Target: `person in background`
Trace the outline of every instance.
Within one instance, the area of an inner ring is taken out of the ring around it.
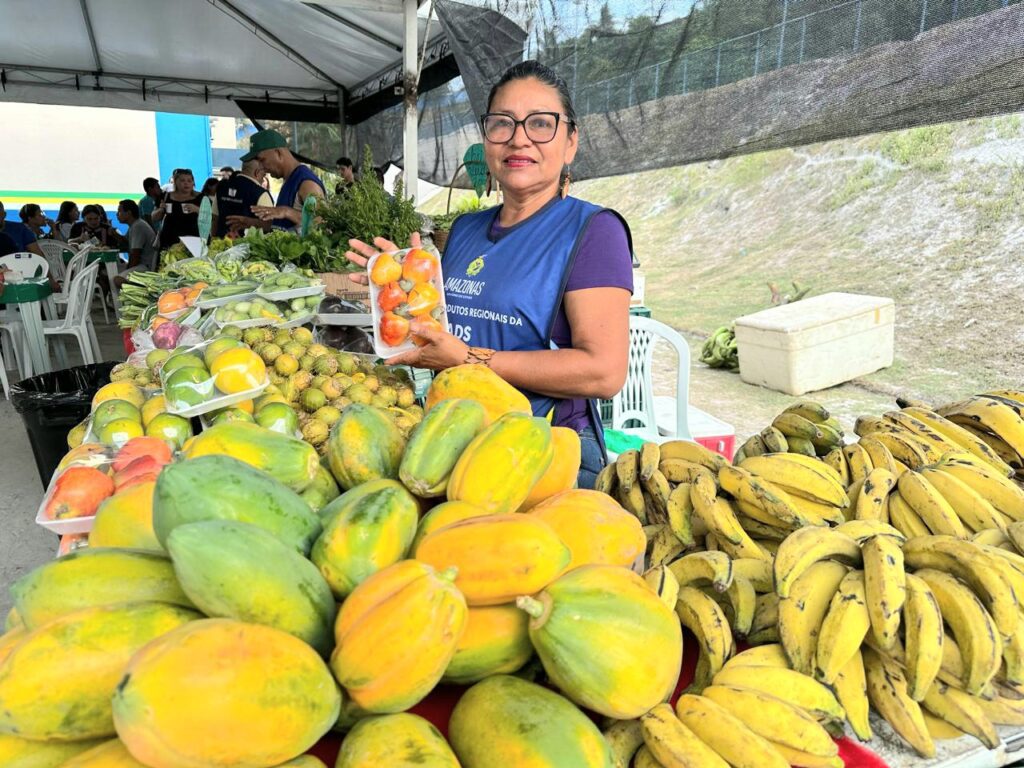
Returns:
[[[141,217],[152,225],[152,214],[155,209],[161,202],[163,195],[163,191],[159,181],[153,177],[148,177],[143,180],[143,187],[145,194],[137,203]]]
[[[300,163],[288,148],[287,142],[283,135],[271,128],[254,133],[250,140],[250,151],[241,157],[243,162],[257,158],[266,172],[284,181],[275,206],[253,206],[253,214],[262,221],[270,221],[275,229],[295,230],[301,222],[301,211],[307,197],[324,198],[325,191],[322,181],[306,166]]]
[[[71,230],[74,225],[80,219],[80,213],[77,204],[73,201],[65,201],[61,203],[56,221],[56,227],[53,233],[54,238],[66,243],[70,237]]]
[[[161,205],[153,213],[153,221],[162,223],[159,239],[160,249],[166,249],[179,241],[182,236],[198,236],[198,213],[203,196],[196,192],[193,172],[189,169],[177,169],[174,174],[174,191],[166,194]]]
[[[249,227],[259,227],[268,232],[271,228],[270,221],[262,221],[251,214],[254,206],[270,207],[274,205],[272,197],[262,185],[266,175],[258,159],[253,159],[243,163],[240,171],[218,183],[213,203],[213,223],[211,230],[215,237],[236,236]]]
[[[12,253],[18,252],[18,248],[13,239],[8,235],[2,231],[0,231],[0,257],[8,255]],[[0,271],[0,285],[2,285],[2,271]]]
[[[37,243],[37,238],[33,231],[25,224],[19,221],[7,221],[6,210],[2,202],[0,202],[0,230],[14,242],[16,247],[15,252],[29,252],[44,256]]]
[[[118,234],[108,223],[104,223],[103,216],[99,206],[90,204],[84,207],[82,211],[82,220],[73,225],[70,231],[69,243],[78,245],[95,237],[101,247],[116,247]]]
[[[128,199],[120,201],[117,211],[117,217],[119,222],[128,226],[127,238],[122,238],[122,245],[126,247],[129,255],[126,272],[139,271],[156,271],[158,263],[158,256],[154,243],[156,239],[156,234],[150,224],[141,217],[139,207],[134,201]],[[119,288],[124,284],[126,278],[120,275],[114,278],[115,285]]]
[[[220,180],[224,180],[229,179],[235,174],[235,169],[230,166],[223,166],[219,172]]]
[[[354,183],[354,167],[351,159],[347,157],[343,156],[337,159],[336,164],[336,174],[341,177],[341,181],[335,186],[335,194],[340,194]]]
[[[215,198],[216,188],[221,179],[217,177],[211,177],[206,180],[201,191],[201,195],[208,197],[212,200]]]
[[[46,216],[39,205],[35,204],[26,204],[19,210],[19,216],[24,224],[30,229],[37,239],[52,238],[56,230],[56,222]]]

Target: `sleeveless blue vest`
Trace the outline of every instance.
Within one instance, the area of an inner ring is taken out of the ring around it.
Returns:
[[[253,216],[251,208],[256,205],[265,191],[258,182],[237,172],[230,178],[221,180],[216,187],[216,193],[218,216],[215,237],[224,237],[228,229],[227,217],[238,215],[249,217]]]
[[[299,164],[284,182],[278,196],[276,205],[286,207],[293,207],[300,187],[306,180],[312,180],[324,191],[323,183],[307,166]],[[272,220],[272,224],[275,229],[293,230],[298,228],[289,219],[281,218]]]
[[[498,213],[497,209],[459,216],[449,237],[442,259],[448,317],[452,333],[469,345],[508,351],[533,351],[553,348],[551,333],[581,238],[591,218],[604,208],[571,197],[557,198],[526,220],[508,229],[496,243],[487,236]],[[546,416],[557,403],[557,399],[524,390],[535,415]],[[590,401],[591,422],[600,441],[602,433],[595,402]]]

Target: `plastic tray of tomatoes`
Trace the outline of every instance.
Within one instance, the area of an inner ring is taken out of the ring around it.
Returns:
[[[269,384],[269,377],[263,360],[246,345],[236,339],[220,337],[193,346],[176,348],[163,364],[160,374],[167,412],[189,418],[220,409],[257,397]],[[221,355],[230,352],[239,358],[218,366],[217,361]],[[189,360],[180,360],[185,355]]]
[[[367,264],[372,314],[374,349],[380,357],[385,358],[415,349],[418,345],[416,335],[418,329],[448,330],[448,317],[444,298],[443,279],[440,258],[423,248],[410,248],[392,252],[384,252],[373,257]]]

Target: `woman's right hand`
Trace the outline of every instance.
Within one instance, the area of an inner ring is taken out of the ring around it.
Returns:
[[[365,269],[368,261],[381,252],[400,250],[399,246],[382,237],[376,237],[373,242],[373,247],[357,239],[350,239],[349,244],[352,250],[346,251],[345,256],[351,262]],[[355,273],[348,276],[353,283],[368,285],[368,278],[366,274]],[[421,248],[421,238],[419,232],[412,232],[409,247],[414,248]]]

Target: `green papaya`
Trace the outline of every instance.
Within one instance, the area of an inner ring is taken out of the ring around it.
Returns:
[[[339,420],[335,423],[328,440],[327,455],[332,473],[342,488],[348,490],[362,483],[381,478],[396,479],[405,445],[405,439],[396,425],[380,410],[371,406],[354,403],[345,407]]]
[[[266,531],[251,524],[224,520],[207,520],[178,526],[171,531],[167,544],[179,581],[196,606],[209,617],[228,618],[271,626],[297,636],[323,655],[329,654],[333,644],[333,627],[336,605],[330,589],[315,565]]]
[[[311,557],[336,596],[343,599],[361,582],[378,571],[407,557],[415,533],[419,515],[419,504],[409,491],[396,480],[381,479],[368,482],[340,496],[321,511],[325,522],[324,531],[314,544]]]
[[[35,629],[56,618],[83,608],[129,602],[156,601],[189,607],[193,606],[177,581],[172,563],[166,556],[148,551],[110,548],[88,548],[73,552],[37,567],[13,583],[10,588],[16,609],[29,630]]]
[[[166,466],[158,477],[154,493],[153,524],[158,539],[165,548],[170,532],[179,525],[210,519],[222,519],[250,523],[265,529],[276,536],[278,540],[306,555],[322,529],[319,518],[299,495],[271,476],[229,456],[211,455],[179,462]]]
[[[318,512],[328,503],[339,496],[340,490],[334,478],[329,469],[322,465],[318,468],[316,477],[312,483],[305,489],[300,494],[314,512]]]
[[[399,470],[399,479],[413,494],[424,498],[444,496],[450,475],[463,451],[473,439],[485,426],[487,415],[483,406],[474,400],[454,398],[442,401],[429,411],[413,432],[403,455]]]
[[[224,455],[232,457],[269,474],[295,492],[301,492],[314,481],[319,465],[319,458],[314,447],[301,439],[270,430],[253,423],[241,421],[231,421],[213,426],[190,440],[184,450],[185,457],[190,459],[210,455]]]
[[[358,722],[345,738],[339,752],[335,768],[363,768],[367,766],[386,766],[390,768],[459,768],[459,763],[447,742],[435,726],[420,716],[407,712],[366,718]]]

